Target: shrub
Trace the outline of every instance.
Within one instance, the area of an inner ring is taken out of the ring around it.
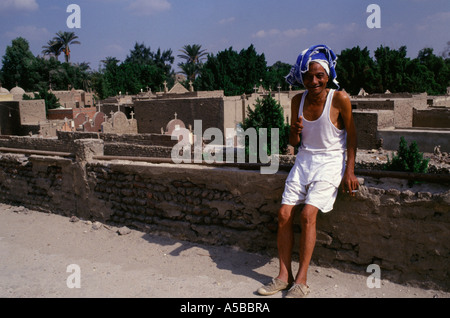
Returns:
[[[247,108],[248,114],[241,126],[245,130],[254,127],[259,137],[259,128],[267,128],[267,145],[265,145],[265,149],[268,155],[271,155],[271,128],[279,128],[279,146],[278,153],[283,154],[286,152],[288,144],[289,130],[289,125],[284,123],[284,118],[283,109],[279,103],[270,95],[265,98],[257,100],[253,111],[250,107]],[[258,149],[250,149],[246,139],[246,154],[252,153],[256,153]]]
[[[385,166],[385,170],[393,171],[397,171],[419,173],[427,173],[428,167],[429,159],[423,159],[423,153],[419,152],[419,150],[416,142],[414,141],[408,146],[408,145],[404,137],[401,137],[397,154],[392,157],[392,161],[388,156],[388,161]]]

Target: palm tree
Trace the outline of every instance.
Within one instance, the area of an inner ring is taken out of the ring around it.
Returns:
[[[70,50],[69,45],[76,44],[82,44],[78,41],[75,40],[78,39],[78,35],[77,37],[74,32],[65,32],[59,31],[60,32],[56,33],[57,36],[52,40],[61,43],[62,47],[62,51],[64,52],[65,56],[65,61],[68,63],[70,59]]]
[[[53,55],[56,59],[57,60],[63,49],[63,45],[61,42],[53,40],[49,40],[46,46],[41,47],[45,50],[42,51],[42,54],[47,55]]]
[[[202,63],[202,61],[207,54],[205,50],[201,50],[201,45],[195,44],[193,45],[186,45],[179,51],[183,54],[178,55],[178,57],[185,60],[185,63],[179,63],[178,66],[182,69],[184,74],[188,77],[189,80],[195,80],[196,75],[199,73]]]

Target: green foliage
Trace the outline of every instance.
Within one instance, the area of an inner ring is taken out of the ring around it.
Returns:
[[[406,57],[407,53],[407,49],[404,45],[397,50],[390,49],[389,47],[381,46],[374,51],[374,59],[370,58],[370,53],[366,46],[362,51],[359,47],[344,50],[338,55],[337,72],[339,81],[342,87],[352,94],[357,94],[360,88],[364,88],[368,93],[384,93],[387,89],[393,93],[402,92],[420,93],[425,92],[431,95],[445,94],[447,86],[450,84],[450,60],[448,57],[436,56],[431,48],[425,48],[419,52],[417,58],[413,59]]]
[[[133,94],[139,93],[141,89],[146,91],[148,87],[153,91],[160,91],[164,81],[169,81],[173,73],[170,65],[175,61],[171,50],[163,51],[159,49],[155,52],[151,51],[150,47],[147,47],[143,44],[136,43],[133,49],[123,63],[113,57],[107,57],[103,62],[104,67],[100,72],[92,74],[95,80],[92,84],[100,98],[104,98],[117,95],[119,92]]]
[[[64,53],[65,61],[68,64],[70,60],[70,45],[75,44],[82,44],[77,40],[79,36],[76,36],[74,32],[65,32],[59,31],[56,35],[52,40],[48,42],[48,46],[43,46],[45,54],[54,54],[56,58],[62,53]]]
[[[13,40],[3,56],[0,77],[3,87],[10,89],[17,85],[28,91],[38,91],[52,87],[55,90],[65,90],[69,87],[88,91],[93,89],[100,98],[116,95],[120,92],[134,94],[149,88],[154,92],[162,90],[163,82],[167,81],[169,86],[174,83],[172,65],[174,61],[172,50],[163,51],[159,48],[155,53],[143,44],[136,43],[122,63],[114,57],[107,57],[102,68],[97,71],[91,71],[88,63],[72,64],[57,61],[61,53],[69,62],[70,54],[69,45],[80,44],[74,32],[58,32],[55,37],[44,45],[42,53],[50,58],[35,57],[30,50],[28,41],[20,37]],[[434,55],[432,48],[425,48],[419,52],[417,58],[412,59],[407,57],[405,45],[396,50],[381,46],[376,49],[372,58],[369,49],[356,47],[344,50],[338,55],[337,72],[341,87],[351,94],[357,94],[362,87],[369,93],[382,93],[386,91],[419,93],[426,92],[431,95],[445,94],[450,81],[450,44],[447,49],[441,56]],[[206,54],[199,44],[184,46],[180,51],[179,57],[185,61],[178,66],[192,80],[197,91],[223,90],[226,96],[249,94],[254,93],[254,87],[260,85],[275,92],[280,88],[285,91],[289,89],[284,77],[289,73],[291,65],[279,61],[268,68],[264,53],[259,55],[253,45],[238,52],[230,48],[215,54],[209,54],[204,61]]]
[[[380,80],[375,68],[375,64],[370,55],[370,53],[366,46],[362,51],[358,46],[351,49],[343,50],[339,56],[336,68],[336,70],[340,84],[348,93],[355,95],[359,92],[362,87],[369,92],[374,92],[380,90]]]
[[[267,146],[266,151],[269,156],[271,153],[271,128],[279,128],[279,146],[278,153],[282,154],[286,152],[288,144],[289,130],[289,125],[285,124],[284,119],[283,109],[277,101],[269,95],[266,98],[257,100],[254,110],[248,107],[248,113],[246,118],[242,124],[242,128],[246,130],[250,128],[255,128],[258,136],[260,128],[267,128]],[[248,140],[246,140],[246,154],[252,153],[254,154],[258,152],[259,149],[249,148]],[[257,143],[261,146],[260,142]]]
[[[186,76],[189,81],[194,81],[198,74],[199,74],[203,64],[203,60],[205,56],[207,56],[206,50],[201,50],[201,45],[196,44],[192,45],[186,45],[179,51],[183,54],[178,55],[178,57],[186,61],[183,63],[179,63],[178,65]]]
[[[267,65],[264,54],[258,55],[252,44],[248,49],[244,49],[239,52],[234,51],[231,47],[227,50],[219,52],[216,56],[209,54],[207,60],[204,64],[200,73],[194,84],[197,90],[223,90],[226,96],[232,96],[252,93],[254,85],[265,79],[267,69]]]
[[[392,157],[392,160],[388,158],[388,161],[385,167],[385,170],[393,171],[397,171],[419,173],[427,173],[428,167],[429,159],[423,159],[423,153],[419,152],[417,144],[414,140],[409,147],[404,137],[401,137],[397,154]]]
[[[267,68],[264,84],[265,87],[273,90],[271,91],[278,91],[279,85],[281,91],[285,91],[289,90],[289,84],[285,81],[285,77],[290,71],[292,67],[290,64],[284,63],[278,60],[275,64]]]
[[[1,70],[2,76],[2,86],[11,88],[17,85],[21,87],[27,91],[33,88],[33,65],[36,59],[30,50],[28,41],[22,37],[18,37],[12,41],[11,46],[7,46],[5,54],[2,60],[3,65]]]

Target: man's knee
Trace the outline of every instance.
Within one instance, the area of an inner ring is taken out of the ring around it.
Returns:
[[[315,207],[310,205],[305,205],[305,206],[301,212],[300,217],[300,221],[302,226],[315,226],[317,217],[318,210],[319,209]]]
[[[294,207],[292,206],[286,205],[282,205],[279,210],[278,213],[278,222],[279,226],[282,226],[293,222]]]

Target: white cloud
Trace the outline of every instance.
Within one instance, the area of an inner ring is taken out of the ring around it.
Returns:
[[[255,38],[265,38],[269,37],[282,36],[290,38],[298,37],[304,35],[306,35],[308,31],[307,31],[306,27],[301,29],[290,29],[284,30],[282,31],[278,29],[262,30],[259,31],[252,35],[254,39]]]
[[[104,51],[107,56],[114,56],[127,54],[125,53],[128,51],[119,44],[111,44],[106,46]]]
[[[279,35],[281,31],[277,29],[272,29],[270,30],[261,30],[252,35],[255,38],[266,38],[266,37]]]
[[[437,27],[438,29],[442,27],[445,29],[448,25],[450,22],[450,11],[444,12],[446,11],[444,11],[425,17],[421,23],[416,26],[417,30],[422,31],[435,28]]]
[[[166,11],[171,9],[171,4],[166,0],[135,0],[129,5],[128,9],[130,10],[137,15],[144,16],[152,15],[159,12]]]
[[[2,0],[0,3],[0,12],[20,11],[24,11],[28,12],[37,10],[39,7],[35,0]]]
[[[6,31],[4,34],[7,38],[12,39],[19,37],[23,37],[27,39],[28,40],[36,40],[40,41],[48,39],[50,35],[50,33],[45,27],[41,28],[34,26],[29,25],[27,26],[19,26],[10,31]]]
[[[219,24],[227,24],[231,23],[235,21],[235,18],[233,17],[229,17],[231,18],[225,18],[219,21]]]
[[[330,31],[336,28],[335,27],[333,24],[329,23],[319,23],[316,27],[317,30],[320,31]]]
[[[291,38],[302,36],[307,34],[308,32],[309,31],[305,28],[300,28],[302,29],[291,29],[283,31],[283,35],[284,35]]]

